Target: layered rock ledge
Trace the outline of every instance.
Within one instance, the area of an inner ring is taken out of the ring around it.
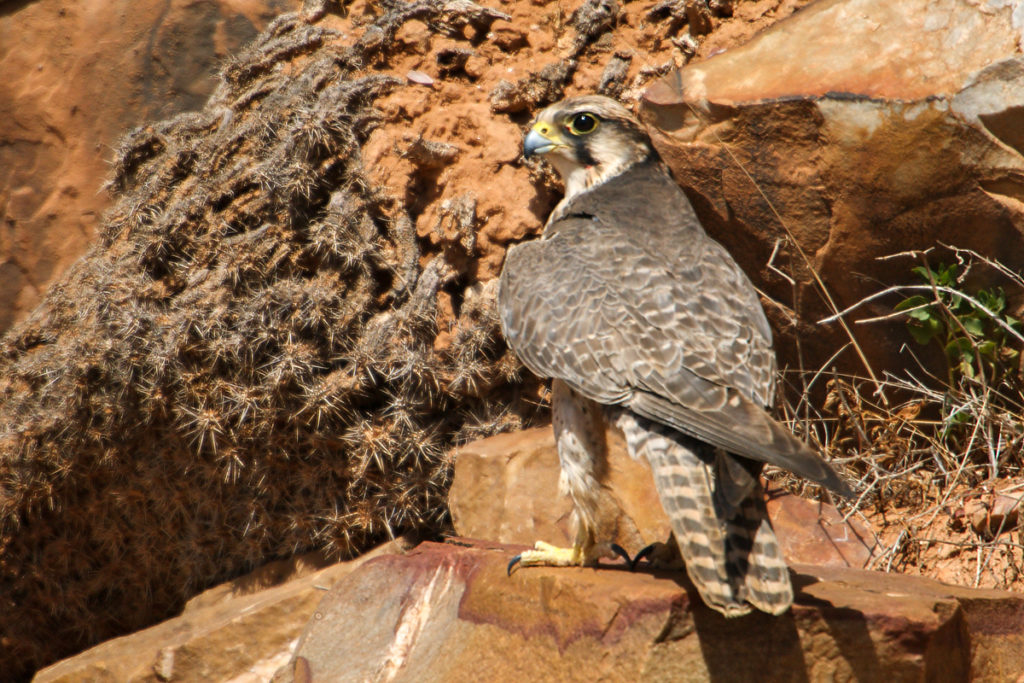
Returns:
[[[700,680],[1007,680],[1024,669],[1024,597],[1008,592],[958,588],[923,579],[851,569],[797,566],[793,575],[797,598],[791,611],[778,618],[760,614],[729,620],[706,607],[680,572],[629,572],[621,564],[592,569],[531,568],[506,576],[506,563],[521,547],[452,538],[448,544],[425,543],[406,555],[387,555],[371,560],[339,582],[324,598],[297,646],[292,680],[413,680],[478,681],[483,670],[491,680],[695,681]]]

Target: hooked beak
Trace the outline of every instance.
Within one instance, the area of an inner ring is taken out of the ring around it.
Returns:
[[[564,144],[557,136],[550,124],[542,123],[536,123],[525,137],[523,145],[523,155],[528,160],[531,156],[547,154],[556,148]]]

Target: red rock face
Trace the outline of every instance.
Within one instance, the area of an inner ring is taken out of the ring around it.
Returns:
[[[129,2],[45,0],[10,4],[0,12],[0,166],[0,333],[37,304],[48,283],[84,252],[109,201],[103,188],[114,146],[126,131],[149,121],[200,107],[215,87],[218,64],[251,39],[278,13],[299,7],[298,0],[227,0],[195,3]]]
[[[339,582],[323,600],[300,641],[284,680],[419,680],[478,681],[482,670],[493,680],[597,680],[620,681],[739,680],[931,680],[1000,679],[1024,665],[1019,651],[1022,601],[1011,592],[962,590],[926,580],[846,569],[799,567],[793,579],[798,592],[792,610],[778,618],[760,614],[729,620],[703,606],[686,580],[661,573],[630,572],[607,566],[596,569],[533,568],[505,576],[506,559],[522,547],[454,540],[455,545],[425,544],[404,556],[390,555],[371,560]]]
[[[766,310],[777,332],[781,366],[816,369],[851,338],[838,323],[817,324],[834,312],[823,290],[840,310],[889,285],[911,281],[909,260],[878,260],[894,253],[949,244],[997,258],[1014,270],[1024,266],[1024,204],[1021,89],[1024,77],[1009,7],[991,11],[969,4],[924,2],[878,3],[850,0],[817,2],[742,46],[683,69],[645,93],[644,115],[656,130],[655,143],[689,194],[710,233],[725,245],[768,296]],[[901,320],[857,326],[851,321],[890,313],[899,296],[867,304],[848,320],[865,358],[858,358],[851,349],[831,363],[866,377],[865,359],[879,374],[913,363],[900,349],[910,341]]]

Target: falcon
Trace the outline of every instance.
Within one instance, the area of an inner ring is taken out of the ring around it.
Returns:
[[[674,181],[638,120],[618,102],[600,95],[567,99],[541,111],[524,139],[524,157],[543,156],[561,176],[566,191],[548,219],[540,238],[509,249],[499,283],[498,306],[503,333],[514,352],[533,373],[552,380],[552,417],[561,469],[561,486],[573,501],[575,536],[571,549],[542,543],[514,558],[508,566],[594,566],[600,558],[626,551],[597,537],[600,495],[606,470],[605,427],[609,423],[622,431],[631,457],[648,462],[687,573],[706,604],[729,617],[756,610],[782,614],[793,602],[789,572],[767,514],[759,476],[765,463],[778,466],[847,497],[852,489],[821,458],[766,412],[773,399],[776,368],[770,329],[755,288],[725,249],[706,234],[686,197]]]

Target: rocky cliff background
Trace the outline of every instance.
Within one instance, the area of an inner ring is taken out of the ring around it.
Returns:
[[[877,262],[875,257],[952,242],[1021,268],[1020,154],[1012,133],[1019,43],[1005,8],[982,12],[957,2],[888,16],[889,42],[909,41],[905,18],[953,11],[987,36],[985,54],[963,41],[944,45],[948,64],[921,90],[921,67],[865,85],[852,78],[865,61],[834,59],[853,50],[855,2],[742,2],[441,2],[89,4],[68,8],[42,1],[0,5],[5,86],[0,172],[2,325],[11,325],[0,352],[0,669],[21,677],[54,659],[174,614],[196,592],[267,562],[311,550],[339,559],[404,532],[438,535],[448,531],[453,446],[545,420],[545,391],[503,347],[493,310],[493,288],[507,245],[536,235],[559,190],[543,167],[523,165],[519,150],[522,128],[538,108],[567,95],[598,90],[637,104],[713,235],[725,242],[762,288],[790,377],[790,418],[862,482],[870,508],[882,515],[895,504],[961,506],[956,487],[1018,476],[1020,441],[1011,415],[1004,434],[967,446],[959,467],[920,449],[929,433],[906,428],[924,409],[896,391],[881,413],[856,402],[879,400],[858,385],[890,381],[905,366],[906,320],[895,318],[863,334],[816,322],[893,283],[910,281],[913,261]],[[832,77],[815,79],[784,64],[806,63],[807,35],[830,36],[833,57],[814,56]],[[900,534],[883,561],[899,566],[923,555]],[[989,584],[1012,585],[1017,561],[1008,545]],[[1003,449],[994,472],[983,451],[994,439]]]

